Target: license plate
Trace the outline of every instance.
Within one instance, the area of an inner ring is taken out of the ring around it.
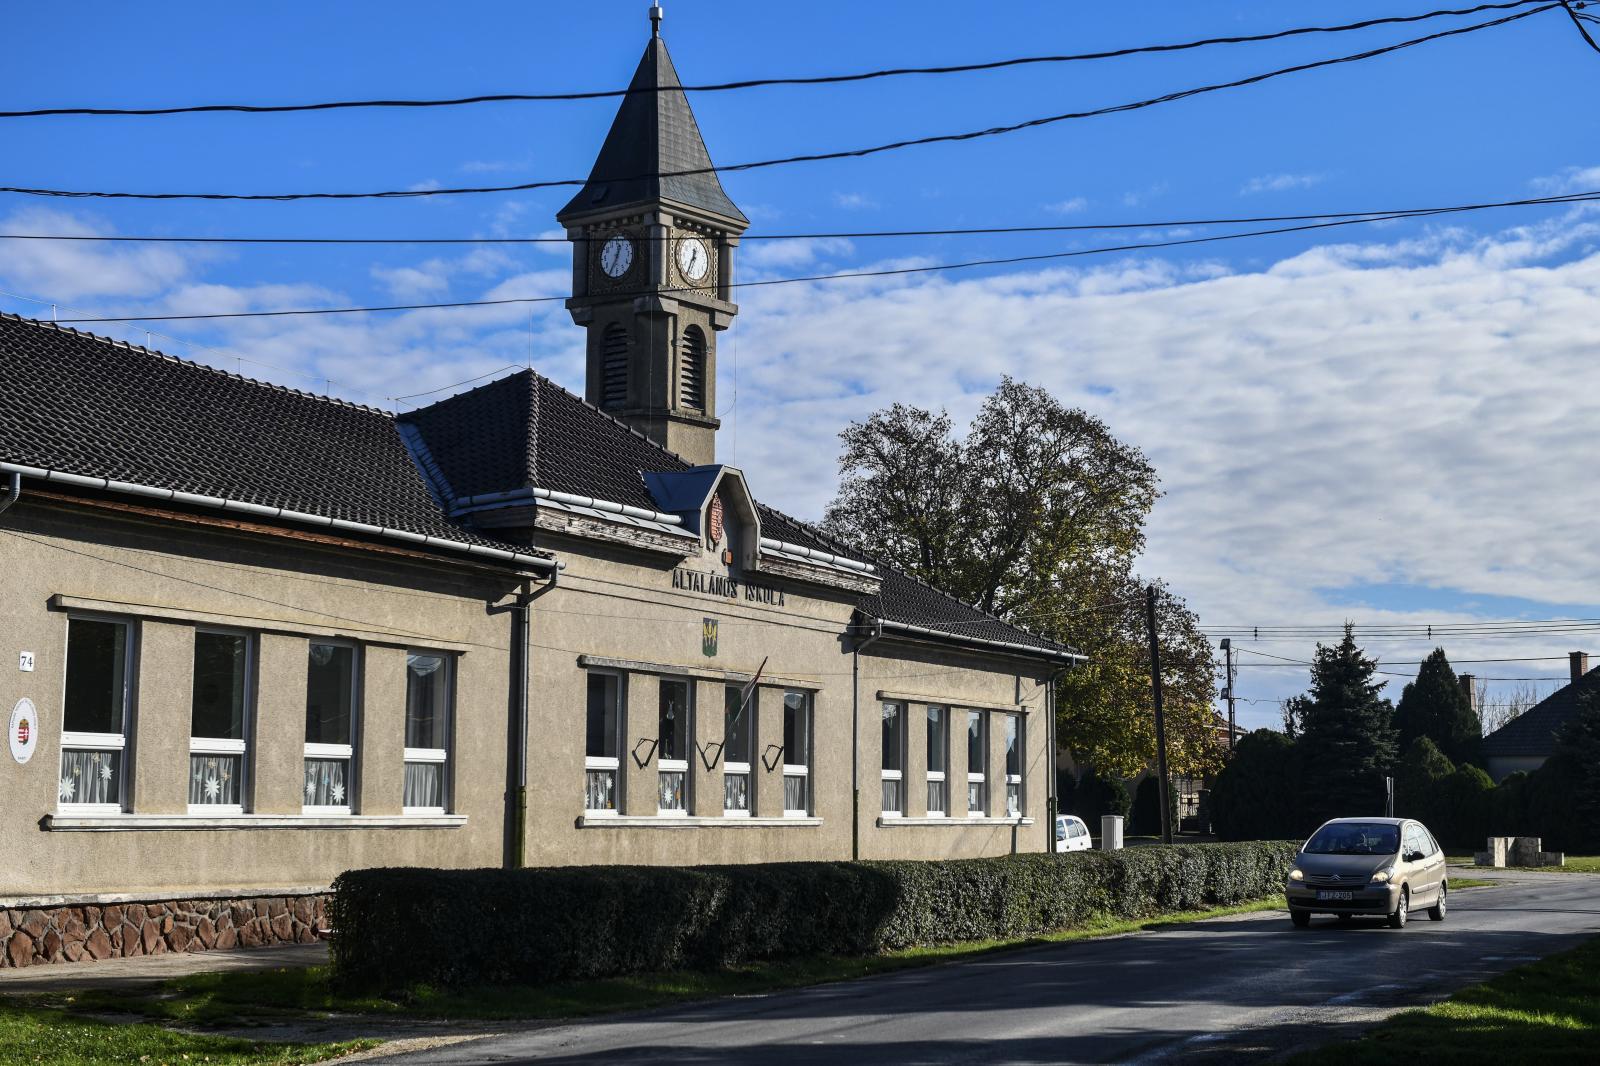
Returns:
[[[1353,890],[1318,890],[1316,896],[1317,900],[1322,901],[1351,901],[1355,898]]]

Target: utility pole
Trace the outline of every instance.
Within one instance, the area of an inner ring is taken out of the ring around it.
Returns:
[[[1230,756],[1234,749],[1236,732],[1235,725],[1235,674],[1231,644],[1231,638],[1224,637],[1221,641],[1221,649],[1225,652],[1226,660],[1226,686],[1223,693],[1228,705],[1228,726],[1229,730],[1228,747]]]
[[[1173,844],[1173,829],[1171,822],[1167,752],[1165,733],[1156,603],[1157,592],[1155,586],[1147,587],[1147,625],[1151,665],[1157,749],[1158,775],[1158,791],[1162,828],[1161,837],[1164,844]]]

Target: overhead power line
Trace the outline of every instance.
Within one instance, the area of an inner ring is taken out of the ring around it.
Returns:
[[[983,267],[1059,260],[1111,253],[1195,245],[1280,234],[1303,232],[1411,217],[1406,215],[1390,215],[1308,224],[1253,231],[998,258],[977,259],[960,262],[735,282],[727,288],[739,289],[866,278],[889,277]],[[62,324],[205,320],[408,311],[531,304],[564,301],[570,297],[562,295],[427,303],[260,311],[110,316],[57,319]],[[666,294],[703,291],[691,285],[611,293],[616,296]]]
[[[1283,76],[1348,63],[1358,62],[1443,39],[1494,28],[1563,7],[1560,0],[1484,22],[1460,27],[1353,54],[1294,65],[1238,79],[1179,90],[1146,99],[1082,111],[1066,112],[978,130],[905,139],[867,147],[795,155],[758,161],[630,175],[607,175],[603,180],[617,182],[691,176],[710,173],[733,173],[801,163],[860,158],[921,146],[967,142],[1071,121],[1139,110],[1215,92],[1254,85]],[[253,193],[145,192],[55,189],[0,185],[0,192],[52,198],[83,198],[160,200],[263,201],[390,199],[515,192],[586,185],[586,177],[518,183],[514,185],[346,192]]]
[[[702,93],[780,86],[840,84],[899,77],[952,75],[1035,65],[1060,64],[1185,51],[1211,46],[1268,42],[1297,36],[1341,33],[1388,25],[1415,23],[1445,17],[1467,16],[1493,10],[1515,10],[1537,0],[1515,0],[1505,3],[1488,3],[1466,8],[1431,11],[1414,15],[1381,17],[1342,25],[1299,27],[1253,35],[1208,38],[1184,42],[1141,46],[1078,54],[1030,56],[955,65],[892,68],[833,75],[773,77],[697,85],[535,93],[500,93],[438,99],[374,99],[267,105],[233,103],[140,108],[86,107],[61,107],[0,111],[0,119],[69,116],[122,117],[214,113],[268,114],[366,108],[437,108],[490,103],[583,101],[671,91]]]
[[[1531,206],[1544,206],[1600,200],[1600,189],[1556,195],[1454,205],[1264,216],[1250,216],[1106,223],[1030,224],[971,227],[775,233],[745,233],[741,241],[762,241],[936,237],[958,237],[982,235],[1016,235],[1115,230],[1139,230],[1366,218],[1370,216],[1415,217]],[[0,240],[123,243],[282,245],[535,245],[572,243],[567,236],[514,237],[263,237],[76,234],[0,233]],[[636,238],[643,242],[675,240],[671,235],[638,234]]]

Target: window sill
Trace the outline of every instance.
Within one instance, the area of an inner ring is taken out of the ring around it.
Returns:
[[[323,829],[451,829],[463,827],[468,819],[463,815],[425,816],[421,815],[281,815],[259,814],[229,815],[169,815],[123,814],[98,815],[55,814],[44,817],[43,826],[47,831],[79,831],[102,832],[127,831],[168,831]]]
[[[813,827],[822,825],[821,817],[758,817],[742,815],[728,816],[656,816],[598,815],[588,814],[577,819],[577,829],[611,828],[684,829],[718,827],[745,828],[780,827]]]
[[[878,828],[942,826],[946,827],[969,826],[1033,826],[1035,819],[1027,817],[975,817],[965,816],[919,817],[892,816],[879,818],[877,822]]]

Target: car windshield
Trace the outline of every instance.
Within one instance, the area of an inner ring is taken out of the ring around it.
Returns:
[[[1396,825],[1373,823],[1338,823],[1324,826],[1316,832],[1303,849],[1308,854],[1384,855],[1397,853],[1399,845],[1399,831]]]

